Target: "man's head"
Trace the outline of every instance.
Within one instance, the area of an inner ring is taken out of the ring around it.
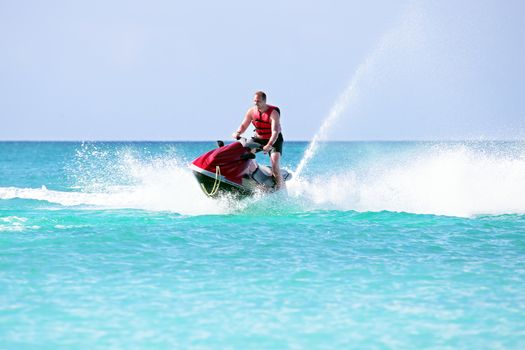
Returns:
[[[256,91],[254,95],[254,99],[253,101],[255,106],[260,110],[260,109],[265,107],[266,105],[266,94],[262,91]]]

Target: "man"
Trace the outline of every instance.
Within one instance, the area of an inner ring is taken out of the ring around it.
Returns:
[[[284,181],[281,174],[280,167],[280,160],[284,141],[281,133],[280,116],[280,112],[279,108],[266,103],[266,94],[261,91],[257,91],[254,95],[254,106],[249,109],[237,131],[231,135],[237,139],[244,133],[251,123],[255,126],[255,134],[251,140],[262,145],[264,154],[269,153],[273,175],[276,180],[276,189],[280,189],[284,187]]]

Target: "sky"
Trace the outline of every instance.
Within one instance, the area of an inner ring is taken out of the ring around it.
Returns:
[[[204,140],[227,139],[240,123],[257,90],[266,91],[269,103],[281,107],[283,135],[286,140],[311,140],[330,115],[336,114],[323,137],[328,140],[400,140],[525,139],[525,26],[523,22],[525,1],[385,1],[241,1],[82,1],[0,1],[0,140]]]

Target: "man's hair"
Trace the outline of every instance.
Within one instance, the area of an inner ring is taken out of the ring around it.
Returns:
[[[267,97],[265,93],[262,91],[258,91],[253,95],[256,95],[262,99],[264,101],[266,101]]]

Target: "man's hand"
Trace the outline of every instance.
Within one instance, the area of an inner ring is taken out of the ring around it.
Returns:
[[[241,134],[239,131],[237,131],[233,133],[232,136],[235,140],[239,139]]]
[[[263,153],[266,154],[272,149],[273,145],[268,144],[264,146],[263,149]]]

